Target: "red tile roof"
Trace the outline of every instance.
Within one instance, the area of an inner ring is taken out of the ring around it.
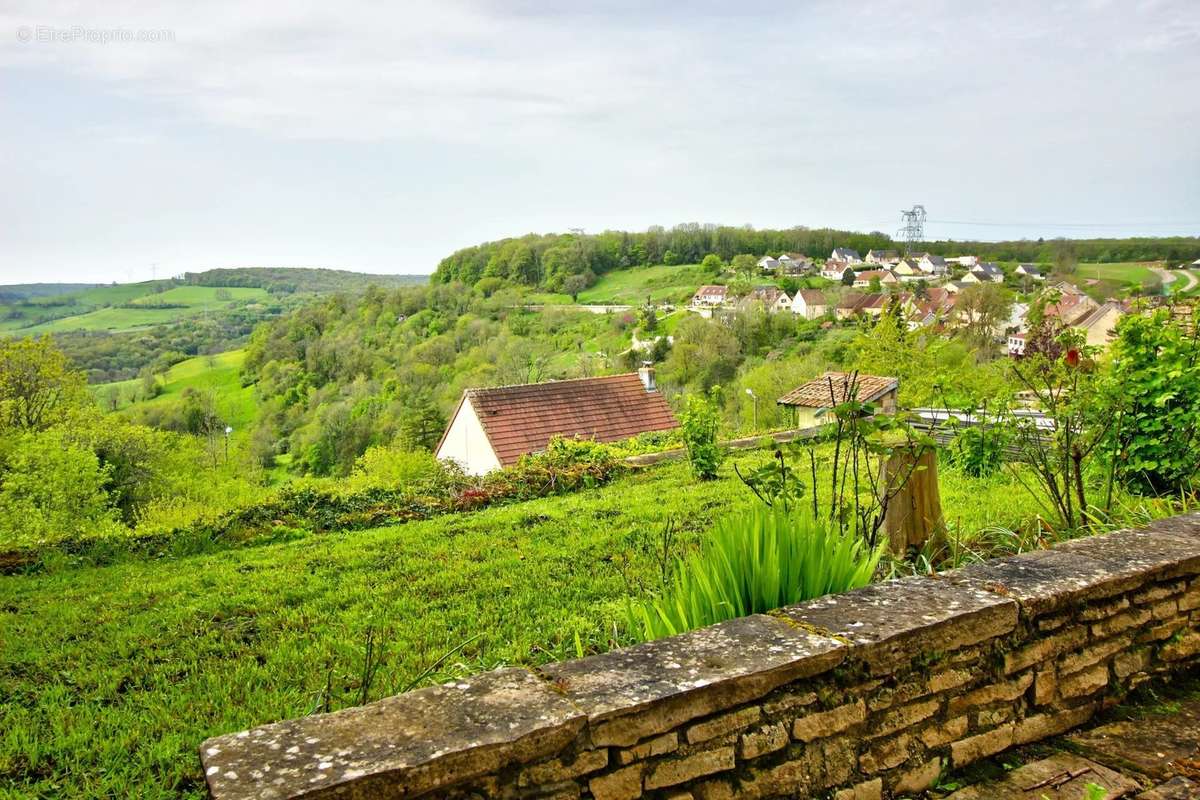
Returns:
[[[827,372],[821,376],[793,390],[777,400],[777,404],[810,408],[827,408],[842,402],[848,391],[849,374],[838,372]],[[857,400],[861,402],[871,402],[898,388],[898,379],[894,377],[858,374],[855,386]],[[833,387],[833,398],[831,398],[830,387],[831,380]]]
[[[490,388],[467,389],[463,399],[469,399],[501,464],[509,467],[523,455],[543,451],[554,436],[590,438],[600,442],[620,441],[643,432],[675,429],[679,425],[661,392],[647,392],[637,372],[622,375]]]

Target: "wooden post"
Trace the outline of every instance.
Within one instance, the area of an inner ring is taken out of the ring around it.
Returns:
[[[915,448],[920,451],[917,456],[912,447],[897,448],[882,469],[882,486],[894,488],[894,480],[903,480],[912,468],[911,477],[906,484],[890,501],[884,521],[884,529],[888,537],[891,551],[900,557],[911,547],[921,548],[932,539],[936,545],[945,545],[945,527],[938,484],[936,449],[931,447]],[[915,455],[917,467],[912,467]]]

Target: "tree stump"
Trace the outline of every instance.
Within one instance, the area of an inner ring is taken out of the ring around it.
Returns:
[[[881,479],[885,491],[895,491],[896,482],[901,481],[911,474],[904,486],[891,498],[884,521],[884,526],[893,554],[901,556],[911,547],[920,548],[932,540],[938,548],[945,544],[945,527],[938,484],[936,450],[931,447],[912,446],[899,448],[889,457],[882,471]]]

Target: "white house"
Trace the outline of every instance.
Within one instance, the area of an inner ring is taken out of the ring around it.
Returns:
[[[855,249],[848,248],[835,248],[830,256],[830,260],[844,262],[848,264],[862,264],[863,260]]]
[[[1014,271],[1016,275],[1031,278],[1035,280],[1044,280],[1044,276],[1035,264],[1022,263],[1017,266]]]
[[[882,286],[895,285],[899,283],[899,279],[896,274],[888,270],[870,270],[857,273],[853,285],[856,288],[868,288],[871,284],[873,280],[878,279]]]
[[[926,254],[917,263],[918,268],[925,274],[933,276],[943,276],[947,274],[948,270],[946,259],[941,256]]]
[[[693,296],[691,303],[692,307],[705,308],[711,308],[725,305],[728,298],[728,287],[721,285],[704,285],[699,287]]]
[[[825,263],[820,273],[821,277],[834,281],[840,281],[842,280],[846,270],[851,269],[852,274],[854,272],[846,262],[842,262],[830,260]]]
[[[809,320],[818,318],[825,315],[829,310],[828,301],[822,291],[809,289],[802,289],[797,291],[792,301],[791,310],[797,315]]]
[[[895,264],[901,260],[896,250],[886,249],[888,250],[880,250],[870,249],[865,258],[866,263],[881,265],[890,265]]]
[[[765,256],[756,263],[761,270],[772,272],[778,269],[781,263],[775,258],[769,256]]]
[[[469,475],[482,475],[499,468],[514,465],[522,456],[543,451],[554,437],[577,437],[602,442],[620,441],[644,432],[670,430],[679,426],[667,402],[655,384],[654,369],[647,364],[637,372],[620,375],[491,388],[466,389],[435,452],[438,459],[456,462]]]
[[[811,258],[800,253],[784,253],[779,256],[778,260],[780,268],[787,274],[800,274],[811,270],[813,266],[813,262]]]
[[[922,272],[918,265],[918,262],[906,258],[900,259],[893,269],[896,275],[902,279],[909,277],[923,277]]]
[[[949,257],[944,260],[948,263],[955,263],[962,267],[971,268],[978,264],[979,260],[977,256],[969,255],[964,256]]]
[[[993,262],[980,262],[972,268],[968,275],[973,275],[977,278],[979,282],[987,281],[1001,283],[1004,281],[1004,275],[1001,269]],[[966,276],[963,281],[967,281]]]

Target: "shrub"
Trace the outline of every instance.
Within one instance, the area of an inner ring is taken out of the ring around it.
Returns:
[[[442,466],[431,453],[424,451],[413,451],[394,445],[370,447],[356,460],[351,474],[345,484],[352,489],[406,485],[422,479],[432,477]]]
[[[866,585],[871,580],[883,550],[869,548],[853,534],[845,534],[804,511],[757,503],[746,510],[721,519],[697,553],[677,562],[674,577],[662,597],[629,607],[629,623],[635,634],[646,640],[664,637],[745,615],[766,612],[782,606]]]
[[[1135,490],[1157,494],[1175,492],[1187,486],[1200,466],[1196,448],[1200,424],[1200,316],[1196,319],[1191,334],[1173,320],[1168,310],[1160,310],[1150,317],[1130,314],[1117,325],[1118,337],[1113,347],[1111,390],[1118,410],[1118,420],[1114,427],[1114,456],[1121,479]]]
[[[699,395],[690,395],[680,416],[682,436],[693,474],[697,479],[704,480],[715,478],[724,458],[724,453],[717,441],[719,418],[716,401],[718,389],[714,386],[710,397]]]
[[[998,425],[979,424],[960,428],[951,445],[950,454],[952,463],[966,474],[973,477],[986,477],[993,474],[1003,466],[1005,449],[1010,439],[1005,429]]]

